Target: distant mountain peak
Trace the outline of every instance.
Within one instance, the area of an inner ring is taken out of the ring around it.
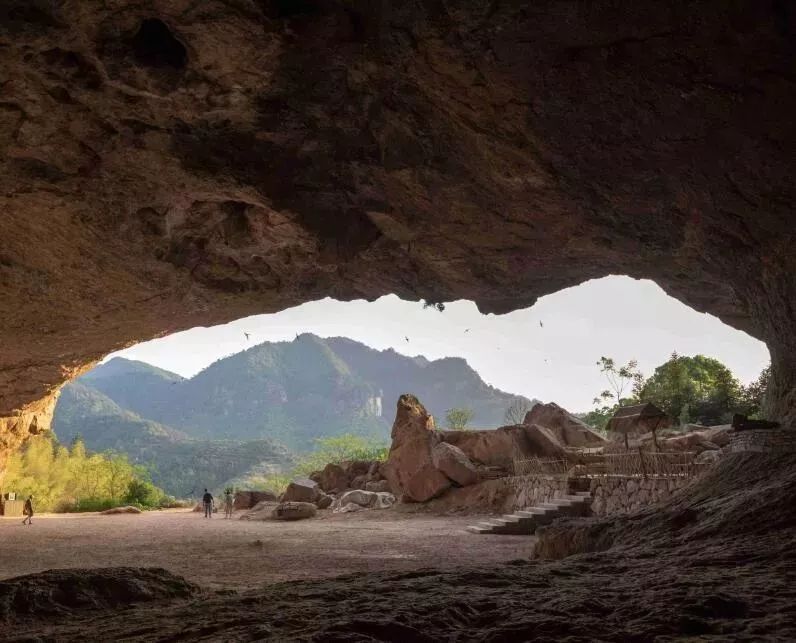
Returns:
[[[101,364],[85,374],[80,379],[86,381],[90,381],[102,378],[124,376],[132,374],[145,374],[159,377],[171,381],[173,380],[178,381],[186,379],[178,374],[152,365],[146,362],[116,356]]]
[[[268,438],[277,440],[298,451],[312,448],[318,437],[354,432],[387,441],[395,402],[401,394],[411,392],[420,398],[430,413],[442,419],[449,408],[466,407],[473,410],[473,427],[487,428],[502,425],[507,407],[518,397],[487,384],[464,358],[452,356],[431,360],[422,355],[406,356],[392,348],[378,350],[346,337],[322,338],[312,333],[302,333],[287,341],[263,342],[238,353],[219,359],[189,380],[136,360],[112,359],[81,378],[122,407],[167,426],[178,428],[195,438],[245,440]]]

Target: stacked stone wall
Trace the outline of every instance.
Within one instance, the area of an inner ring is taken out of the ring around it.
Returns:
[[[731,453],[748,452],[760,452],[764,453],[773,452],[796,452],[796,430],[790,429],[771,429],[767,430],[756,430],[734,431],[730,433],[730,442],[727,448]]]
[[[601,516],[633,512],[646,506],[657,503],[666,499],[674,492],[690,483],[695,478],[689,477],[671,477],[649,478],[611,476],[591,479],[590,484],[590,490],[592,497],[591,511],[593,515]]]
[[[547,502],[553,499],[562,497],[570,493],[570,482],[567,478],[552,476],[518,476],[507,479],[515,491],[512,506],[512,510],[522,509]]]

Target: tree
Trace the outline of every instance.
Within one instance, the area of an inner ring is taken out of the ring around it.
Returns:
[[[614,358],[602,356],[597,364],[609,383],[610,388],[601,392],[600,396],[594,399],[595,404],[605,403],[612,399],[615,405],[624,406],[631,402],[635,402],[638,394],[644,383],[644,377],[638,368],[637,360],[630,360],[626,365],[617,367]],[[633,397],[629,398],[622,397],[625,393],[630,391],[633,393]]]
[[[5,490],[14,491],[25,497],[31,493],[36,500],[36,507],[41,511],[64,510],[85,510],[104,509],[117,503],[133,488],[137,497],[154,502],[163,496],[163,492],[150,484],[144,470],[130,464],[126,456],[110,453],[88,455],[81,440],[75,441],[70,450],[56,443],[49,434],[32,437],[23,449],[11,455],[8,459],[3,485]],[[141,493],[145,487],[148,493]]]
[[[741,397],[742,408],[741,412],[746,415],[753,418],[758,419],[762,418],[770,379],[771,369],[770,364],[763,369],[758,378],[747,386],[742,388]]]
[[[474,413],[471,409],[462,407],[460,408],[451,408],[446,411],[446,422],[449,428],[453,430],[461,430],[465,429],[468,423],[472,420]]]
[[[517,425],[523,422],[528,411],[530,411],[533,407],[535,405],[525,398],[517,397],[512,400],[504,415],[504,420],[507,425]]]
[[[642,386],[640,393],[642,399],[653,403],[682,424],[697,422],[706,425],[728,423],[734,413],[743,409],[743,389],[730,370],[718,360],[701,355],[690,357],[673,353],[669,360],[655,369],[654,373]]]
[[[644,377],[638,368],[637,360],[631,360],[623,366],[617,366],[613,358],[602,356],[596,364],[600,367],[600,372],[604,374],[610,388],[603,391],[592,401],[596,408],[582,416],[583,421],[600,431],[604,431],[607,424],[610,419],[620,407],[638,402],[640,390],[644,383]],[[632,393],[629,397],[626,393]]]

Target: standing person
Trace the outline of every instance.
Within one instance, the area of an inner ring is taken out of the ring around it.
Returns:
[[[232,518],[233,514],[234,504],[234,500],[231,489],[225,489],[224,501],[225,517],[227,519]]]
[[[33,496],[31,494],[24,503],[23,512],[26,516],[21,523],[31,525],[32,523],[32,518],[34,511],[33,512],[32,500]]]
[[[203,497],[204,517],[207,518],[212,518],[213,506],[213,496],[205,489]]]

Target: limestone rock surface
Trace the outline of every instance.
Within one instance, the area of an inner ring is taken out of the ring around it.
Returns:
[[[292,480],[279,500],[283,502],[315,503],[320,499],[322,492],[317,482],[307,478],[301,478]]]
[[[473,484],[477,482],[479,478],[478,472],[476,468],[467,456],[462,450],[455,446],[441,441],[432,448],[432,460],[435,467],[451,480],[461,486],[465,486]]]
[[[430,450],[440,439],[433,428],[433,422],[423,405],[413,395],[403,395],[398,399],[396,416],[391,433],[392,443],[387,461],[381,470],[389,483],[393,494],[405,500],[416,502],[423,502],[441,494],[450,487],[450,480],[434,466]]]
[[[604,438],[581,420],[553,402],[546,404],[537,404],[527,413],[522,424],[531,425],[539,425],[552,431],[562,446],[588,448],[604,446],[606,442]]]
[[[321,297],[374,299],[384,294],[435,301],[471,299],[485,312],[505,312],[530,305],[540,296],[610,273],[655,280],[667,293],[767,342],[773,363],[767,415],[790,426],[796,421],[796,294],[793,211],[796,202],[792,16],[777,2],[708,0],[695,3],[627,3],[523,2],[329,2],[129,0],[109,2],[5,0],[0,10],[0,457],[46,425],[58,387],[109,352],[168,333],[278,310]]]

